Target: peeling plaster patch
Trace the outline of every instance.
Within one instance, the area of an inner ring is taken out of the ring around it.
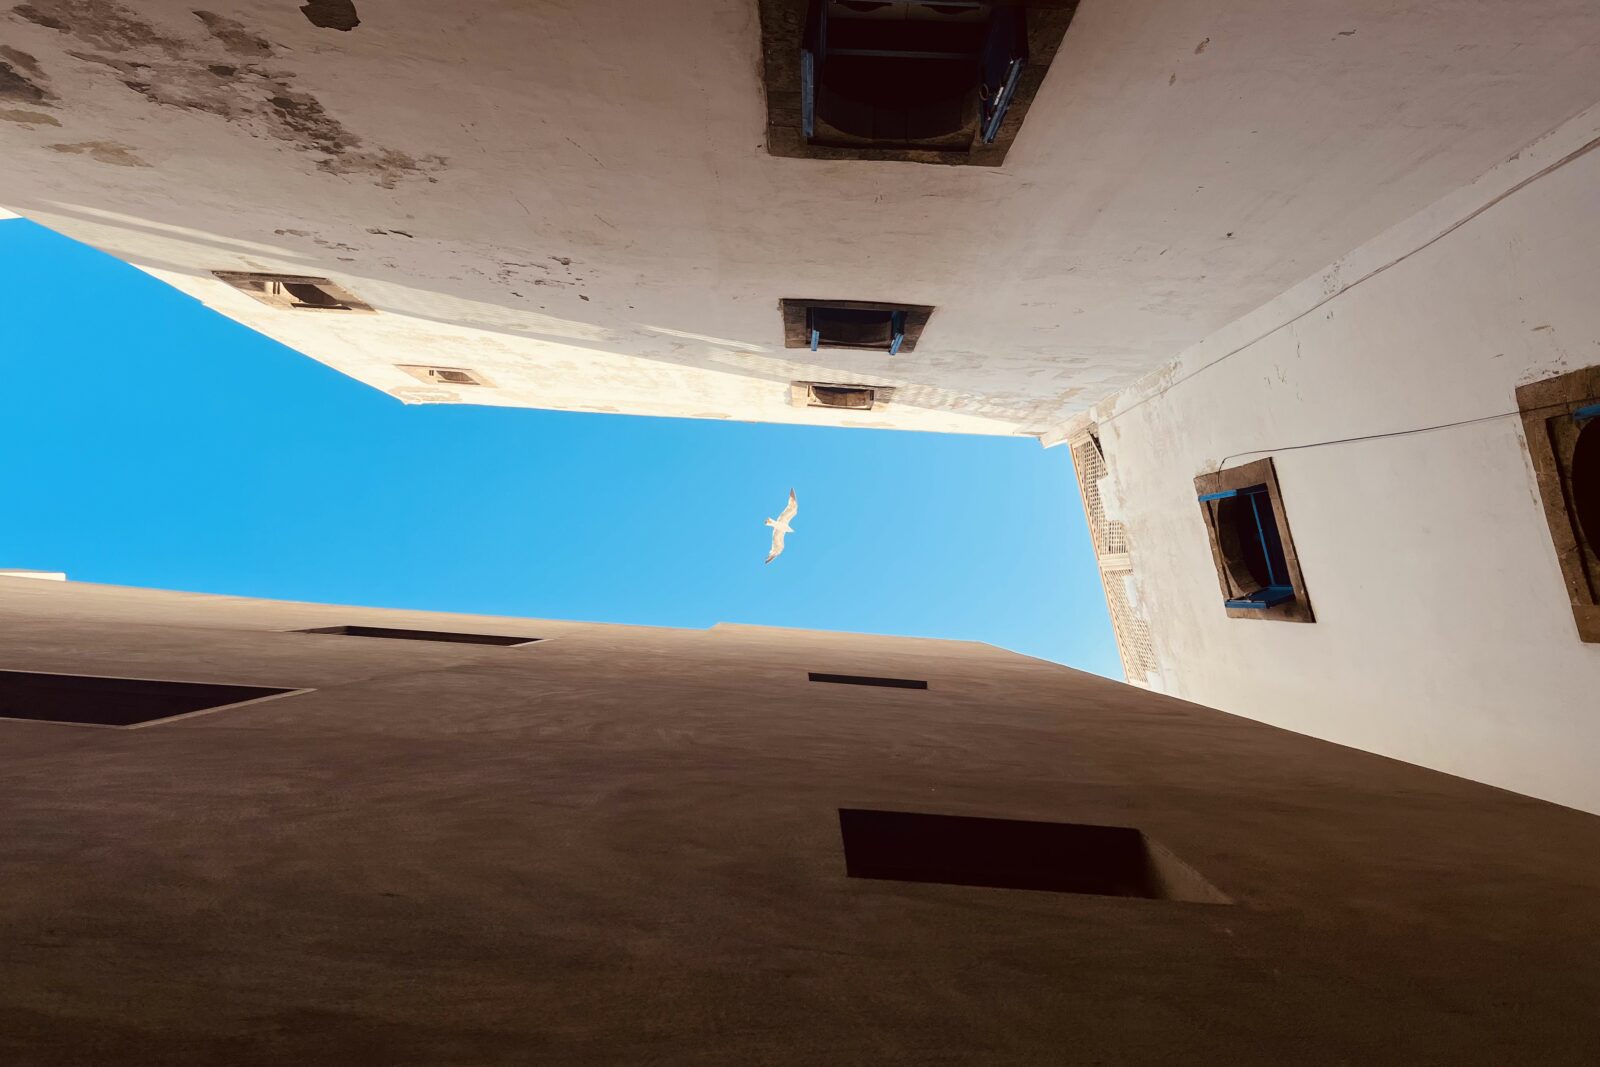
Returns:
[[[203,22],[210,33],[232,54],[242,56],[267,56],[272,54],[272,47],[269,41],[257,34],[250,32],[238,21],[207,11],[197,10],[192,13]]]
[[[9,63],[0,60],[0,100],[33,105],[44,105],[54,99],[54,95],[25,76]]]
[[[38,0],[38,3],[20,5],[12,9],[15,13],[39,25],[70,34],[100,50],[119,53],[135,49],[157,49],[173,60],[182,58],[186,52],[185,42],[162,33],[131,10],[109,0]]]
[[[46,86],[48,79],[34,57],[28,53],[0,44],[0,100],[44,106],[57,98]]]
[[[315,26],[349,32],[361,23],[352,0],[309,0],[299,8],[307,19]]]
[[[153,64],[92,53],[72,51],[68,53],[75,58],[107,67],[119,74],[124,85],[154,103],[186,110],[201,111],[229,118],[234,114],[224,93],[218,93],[218,80],[187,66],[162,62]]]
[[[28,20],[44,27],[56,30],[67,30],[66,24],[55,18],[37,10],[29,5],[17,5],[12,9],[15,13]]]
[[[58,127],[62,124],[52,116],[42,113],[22,110],[0,109],[0,120],[8,121],[26,125],[45,125]]]
[[[432,156],[416,159],[394,150],[361,148],[362,140],[326,111],[316,98],[307,93],[293,91],[282,81],[272,85],[277,91],[268,100],[270,124],[268,132],[274,136],[325,155],[317,164],[320,169],[337,174],[370,173],[383,188],[392,188],[400,178],[415,175],[426,176],[425,171],[443,167],[444,157]]]
[[[406,404],[461,403],[461,396],[454,391],[421,387],[398,387],[388,390],[389,394]]]
[[[308,93],[292,91],[283,86],[266,101],[276,114],[280,125],[289,136],[285,139],[302,141],[322,152],[335,157],[359,145],[360,139],[351,134],[344,126],[330,115],[316,98]]]
[[[93,51],[71,51],[70,56],[114,70],[124,85],[157,105],[213,114],[234,123],[252,135],[284,141],[300,151],[316,155],[315,167],[329,173],[367,176],[388,189],[405,177],[418,176],[437,181],[429,172],[442,168],[446,160],[436,155],[417,158],[390,149],[366,147],[362,139],[329,114],[314,96],[296,87],[293,72],[263,68],[250,61],[272,55],[272,44],[236,20],[205,11],[194,11],[210,35],[196,44],[175,39],[111,0],[39,0],[14,10],[31,20],[69,34],[94,47]],[[37,104],[45,102],[28,93],[16,101]]]
[[[27,53],[9,46],[0,45],[0,56],[26,73],[44,80],[44,72],[35,57]]]
[[[86,154],[96,161],[118,166],[147,168],[151,165],[134,155],[130,147],[113,142],[100,141],[71,144],[54,144],[46,147],[54,151],[71,154]]]

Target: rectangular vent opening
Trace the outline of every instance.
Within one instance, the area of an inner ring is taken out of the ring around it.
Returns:
[[[543,639],[532,637],[421,630],[354,625],[336,626],[298,630],[293,632],[312,634],[324,634],[371,638],[510,646],[516,646],[535,643]]]
[[[1170,852],[1134,828],[860,809],[838,810],[848,877],[1222,904],[1232,901]]]
[[[892,356],[914,351],[934,310],[932,306],[871,301],[783,298],[780,303],[785,333],[785,347],[818,350],[825,348],[879,351]]]
[[[859,410],[871,410],[874,405],[874,390],[867,387],[855,387],[812,385],[809,388],[809,399],[813,406]]]
[[[814,682],[900,688],[924,690],[928,689],[928,682],[924,680],[863,676],[810,672],[808,676],[810,681]]]
[[[362,312],[372,312],[373,308],[339,285],[324,277],[219,270],[212,272],[214,276],[257,300],[278,308],[295,310]]]
[[[762,26],[762,69],[768,113],[767,150],[777,155],[832,159],[889,159],[928,163],[1000,165],[1017,132],[1071,21],[1078,0],[756,0]]]
[[[480,373],[465,368],[418,365],[399,365],[400,369],[420,380],[432,384],[483,386],[491,386],[490,381]]]
[[[7,671],[0,671],[0,718],[119,727],[136,725],[293,692],[293,689],[252,686]]]
[[[871,309],[814,307],[809,310],[809,324],[814,340],[814,346],[888,349],[899,332],[897,324],[902,313],[883,309]]]

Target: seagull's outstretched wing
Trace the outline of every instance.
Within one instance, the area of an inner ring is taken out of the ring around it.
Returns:
[[[786,528],[780,525],[773,528],[771,548],[770,553],[765,562],[770,564],[775,558],[783,552],[786,533]]]
[[[781,524],[787,524],[797,513],[797,500],[795,492],[791,487],[787,505],[781,513],[777,521]]]

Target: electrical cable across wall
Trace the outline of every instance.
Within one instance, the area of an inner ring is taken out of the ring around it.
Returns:
[[[1285,446],[1244,451],[1230,454],[1222,459],[1217,466],[1219,470],[1225,468],[1229,461],[1241,457],[1304,449],[1417,434],[1492,421],[1497,419],[1521,415],[1525,413],[1567,408],[1567,403],[1543,405],[1428,426]]]

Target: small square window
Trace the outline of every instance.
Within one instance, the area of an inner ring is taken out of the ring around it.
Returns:
[[[1520,387],[1516,393],[1529,453],[1534,468],[1542,502],[1580,638],[1586,642],[1600,642],[1600,366],[1586,368]]]
[[[399,369],[422,381],[432,384],[478,386],[492,386],[491,382],[479,372],[463,368],[429,366],[423,365],[399,365]]]
[[[228,271],[213,271],[214,276],[257,300],[278,308],[293,310],[319,311],[372,312],[373,308],[342,287],[323,277]]]
[[[791,383],[791,403],[799,407],[812,407],[859,411],[871,411],[884,406],[893,389],[877,386],[830,384],[806,382]]]
[[[1271,458],[1196,478],[1195,486],[1209,536],[1227,614],[1232,617],[1273,619],[1283,621],[1314,622],[1314,617],[1292,542]]]
[[[885,159],[948,164],[1000,165],[1073,18],[1075,0],[759,0],[768,119],[768,150],[775,155],[838,159]]]
[[[913,351],[934,309],[930,306],[881,302],[784,299],[780,305],[784,322],[786,348],[836,348],[881,351],[891,355]]]

